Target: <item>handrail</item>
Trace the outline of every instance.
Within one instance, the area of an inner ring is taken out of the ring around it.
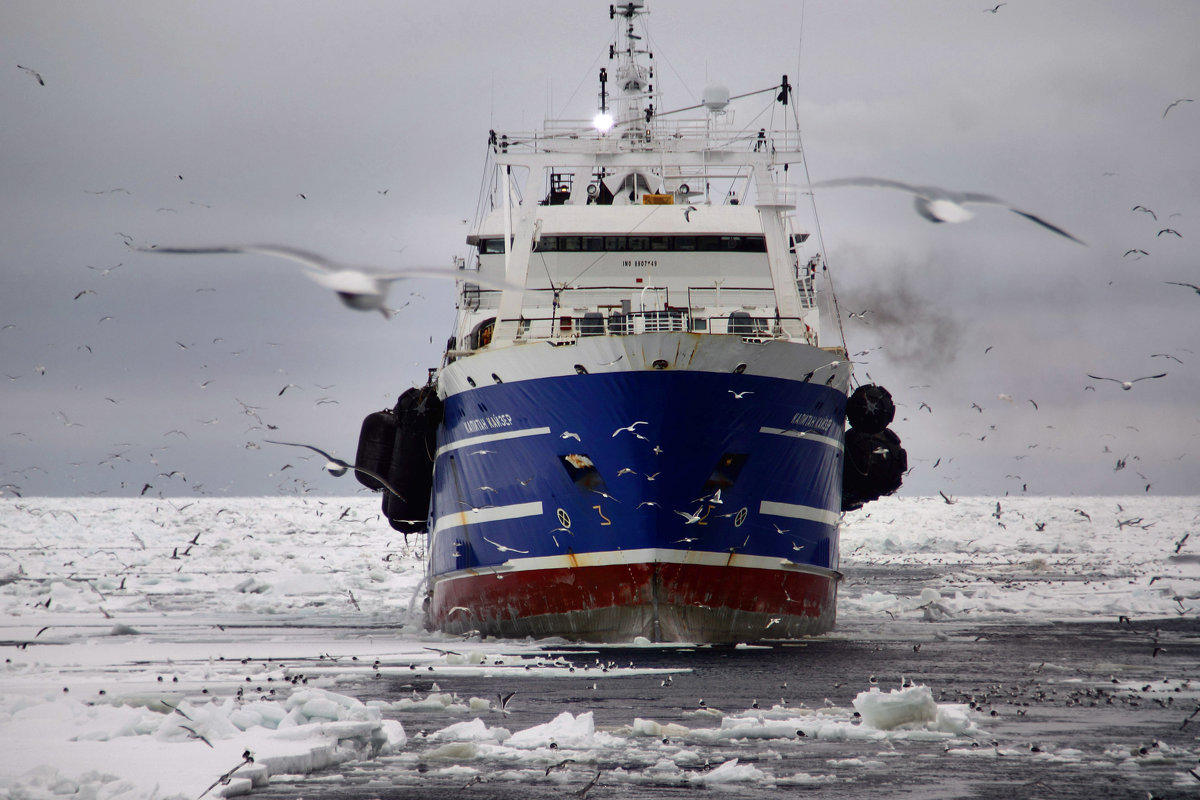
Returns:
[[[553,316],[530,317],[524,316],[506,321],[516,323],[516,342],[545,341],[572,341],[593,336],[619,336],[661,332],[689,332],[710,335],[733,335],[748,339],[762,341],[777,339],[792,340],[800,338],[815,346],[816,335],[801,317],[788,318],[759,315],[736,311],[726,315],[692,315],[685,309],[671,308],[657,311],[614,312],[606,316],[597,312],[588,312],[582,315],[564,314]],[[802,331],[798,338],[792,331]]]
[[[647,291],[654,290],[664,293],[666,305],[670,305],[672,293],[682,293],[691,308],[723,305],[742,305],[762,298],[758,305],[774,305],[775,290],[771,287],[729,286],[722,284],[719,289],[711,285],[690,286],[673,290],[667,287],[606,285],[558,288],[526,288],[525,293],[525,305],[549,305],[556,295],[558,306],[596,307],[596,311],[602,307],[619,305],[621,300],[632,300]],[[464,305],[472,310],[496,307],[501,291],[480,287],[476,284],[469,284],[461,294]],[[815,290],[811,278],[805,273],[797,281],[802,307],[808,309],[816,306]],[[541,296],[547,299],[546,303],[536,302]]]

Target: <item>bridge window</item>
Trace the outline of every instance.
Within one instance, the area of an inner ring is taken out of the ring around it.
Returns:
[[[543,236],[534,244],[534,250],[540,252],[684,252],[696,251],[762,253],[766,251],[765,238],[760,235],[714,235],[650,236],[640,235],[618,236]],[[500,254],[504,252],[503,238],[489,238],[480,240],[479,251],[481,255]]]

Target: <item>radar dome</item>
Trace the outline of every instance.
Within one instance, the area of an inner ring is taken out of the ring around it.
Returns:
[[[730,99],[729,89],[722,85],[710,85],[703,90],[702,97],[702,104],[707,108],[709,112],[716,112],[723,111],[728,104]]]

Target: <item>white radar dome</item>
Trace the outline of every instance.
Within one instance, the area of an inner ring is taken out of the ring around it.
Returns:
[[[730,99],[729,89],[722,85],[710,85],[703,90],[702,97],[702,104],[711,112],[723,111],[728,104]]]

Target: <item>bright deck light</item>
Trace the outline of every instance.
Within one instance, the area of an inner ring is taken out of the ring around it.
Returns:
[[[600,112],[593,118],[593,125],[598,131],[602,133],[606,132],[612,128],[614,123],[612,115],[606,112]]]

